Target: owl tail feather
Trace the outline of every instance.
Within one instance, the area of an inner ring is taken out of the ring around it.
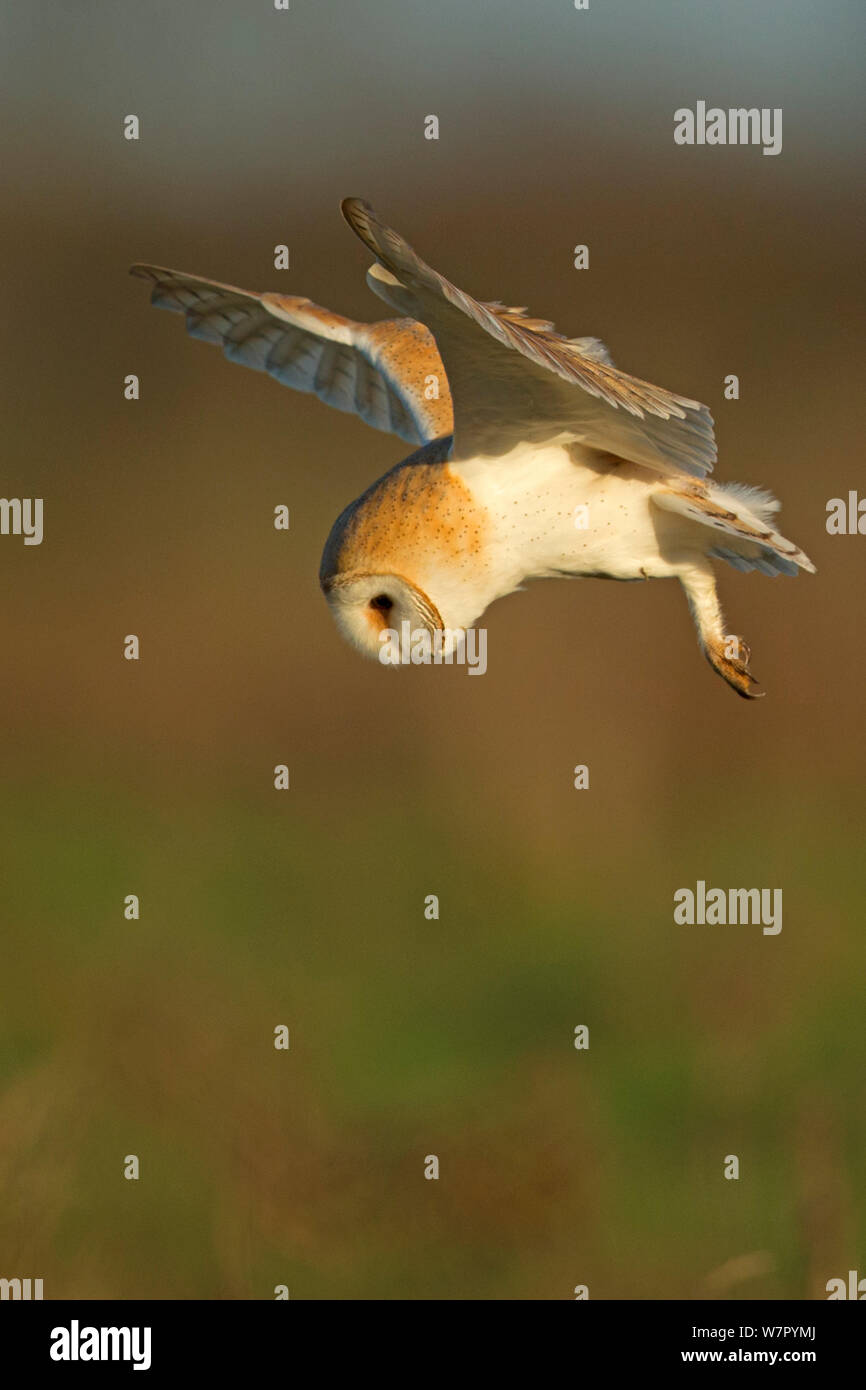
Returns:
[[[781,574],[794,575],[801,569],[814,573],[815,566],[802,550],[778,531],[771,519],[781,506],[771,495],[759,489],[740,484],[695,484],[685,480],[681,486],[660,488],[653,493],[653,502],[664,510],[675,512],[704,526],[724,533],[720,544],[707,548],[708,555],[724,560],[742,572],[755,570],[773,577]]]

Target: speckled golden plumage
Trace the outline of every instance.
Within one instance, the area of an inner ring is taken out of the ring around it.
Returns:
[[[343,513],[343,523],[326,548],[322,569],[323,577],[352,572],[416,574],[432,566],[456,566],[480,563],[488,540],[489,522],[483,510],[476,504],[468,488],[445,461],[412,462],[407,460],[394,468]]]

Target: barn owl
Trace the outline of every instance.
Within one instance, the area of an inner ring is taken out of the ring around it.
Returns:
[[[434,270],[362,200],[343,201],[343,217],[376,258],[367,275],[368,286],[400,316],[371,324],[352,321],[302,298],[252,291],[155,266],[136,264],[131,273],[153,282],[152,303],[184,313],[190,334],[222,345],[226,355],[418,446],[340,513],[324,546],[320,584],[341,633],[365,655],[379,656],[384,631],[460,632],[471,627],[490,604],[533,578],[586,576],[623,580],[677,578],[683,587],[702,649],[715,670],[744,698],[760,695],[744,640],[726,633],[711,561],[721,558],[739,570],[775,575],[815,569],[805,554],[774,527],[778,502],[761,489],[708,480],[716,454],[712,418],[704,405],[616,370],[605,345],[596,338],[567,338],[523,308],[476,300]]]

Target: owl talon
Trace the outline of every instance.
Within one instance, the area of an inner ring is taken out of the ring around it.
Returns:
[[[749,670],[750,648],[740,636],[726,636],[719,641],[706,647],[707,658],[712,666],[733,689],[742,697],[747,699],[762,698],[767,692],[755,688],[760,684]]]

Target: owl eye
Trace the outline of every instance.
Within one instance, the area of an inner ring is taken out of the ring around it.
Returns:
[[[373,609],[382,612],[389,612],[393,607],[393,601],[387,594],[379,594],[371,599],[369,606]]]

